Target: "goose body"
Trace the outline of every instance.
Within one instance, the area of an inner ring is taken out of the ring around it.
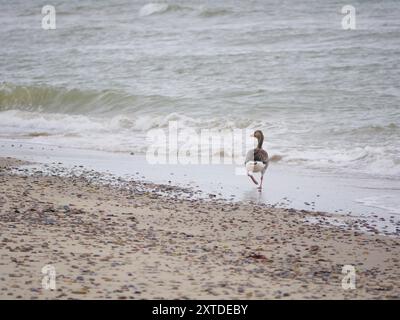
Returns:
[[[247,174],[256,185],[258,185],[257,181],[252,174],[260,172],[261,176],[260,186],[258,188],[260,192],[262,189],[263,177],[268,167],[269,161],[268,153],[262,148],[264,137],[262,131],[258,130],[251,136],[257,138],[258,144],[256,148],[248,151],[245,162],[245,166],[247,171]]]

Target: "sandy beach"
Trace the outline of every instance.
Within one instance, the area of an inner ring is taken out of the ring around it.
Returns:
[[[56,171],[50,174],[39,171],[33,173],[17,167],[26,163],[12,158],[0,158],[0,299],[252,299],[398,299],[400,295],[400,241],[398,236],[382,235],[370,228],[368,233],[355,229],[364,223],[340,215],[275,207],[247,202],[235,202],[219,199],[192,199],[186,191],[173,186],[130,181],[129,184],[98,183],[102,175],[93,171],[77,176],[62,176]],[[50,264],[56,269],[56,290],[47,290],[42,287],[42,267]],[[342,289],[343,265],[353,265],[356,271],[356,289]]]

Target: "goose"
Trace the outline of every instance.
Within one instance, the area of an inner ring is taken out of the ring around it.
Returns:
[[[247,174],[256,185],[258,185],[258,181],[254,178],[253,173],[260,172],[261,176],[260,184],[258,190],[261,192],[262,189],[263,177],[267,169],[269,162],[268,154],[262,147],[263,142],[264,140],[264,136],[261,130],[256,130],[251,137],[255,137],[258,141],[257,147],[255,149],[249,150],[246,156],[245,163]]]

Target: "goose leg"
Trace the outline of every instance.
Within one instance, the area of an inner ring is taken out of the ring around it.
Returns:
[[[263,191],[262,190],[263,176],[264,175],[261,175],[260,186],[258,188],[259,192]]]
[[[252,176],[254,175],[252,175],[249,173],[247,174],[256,185],[258,185],[258,183],[254,177]]]

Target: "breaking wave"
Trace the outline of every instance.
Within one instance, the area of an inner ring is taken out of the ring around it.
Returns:
[[[166,3],[150,3],[145,5],[140,9],[139,14],[141,16],[149,16],[155,14],[159,14],[167,11],[172,8]]]
[[[226,8],[212,7],[208,7],[202,6],[196,7],[184,6],[176,4],[170,4],[163,2],[159,2],[155,3],[149,3],[141,7],[139,11],[139,16],[144,17],[163,14],[169,12],[191,12],[196,14],[201,17],[206,17],[204,18],[210,17],[226,15],[232,13],[232,11]]]
[[[152,95],[132,95],[121,91],[111,90],[101,90],[103,91],[72,89],[58,87],[40,86],[30,86],[16,85],[8,83],[4,83],[0,85],[0,111],[3,111],[15,109],[27,111],[55,113],[81,114],[100,113],[116,111],[120,112],[128,108],[153,106],[161,101],[168,104],[168,97]]]

